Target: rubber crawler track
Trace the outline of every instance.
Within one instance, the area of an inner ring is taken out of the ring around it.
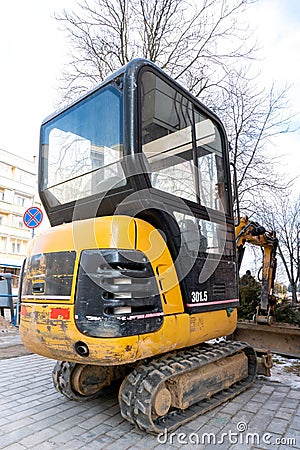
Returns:
[[[257,361],[254,349],[247,344],[239,342],[221,342],[217,344],[205,344],[181,351],[153,360],[147,365],[141,365],[128,375],[125,379],[120,389],[119,398],[120,407],[122,416],[139,428],[147,432],[157,434],[162,432],[166,429],[170,431],[225,402],[247,389],[255,380]],[[182,375],[210,363],[235,354],[240,351],[244,352],[248,358],[248,377],[225,390],[214,395],[209,399],[194,404],[185,410],[175,409],[169,411],[164,417],[156,418],[152,417],[152,401],[160,385],[174,376]]]
[[[76,363],[64,361],[57,361],[53,369],[52,376],[54,386],[56,390],[65,396],[69,399],[81,402],[88,401],[96,398],[101,395],[101,390],[93,395],[85,396],[73,390],[71,382],[72,377],[72,373],[76,367]]]

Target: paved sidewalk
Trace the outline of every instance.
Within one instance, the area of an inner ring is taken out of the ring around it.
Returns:
[[[30,355],[0,361],[0,448],[15,450],[29,449],[40,450],[80,449],[91,450],[105,449],[109,450],[142,449],[210,449],[214,450],[223,449],[237,450],[248,449],[300,449],[300,391],[285,385],[258,380],[252,388],[226,404],[182,427],[172,434],[157,437],[145,434],[135,428],[121,417],[117,400],[117,391],[102,398],[84,403],[78,403],[70,401],[55,391],[52,385],[51,372],[55,362],[36,355]]]

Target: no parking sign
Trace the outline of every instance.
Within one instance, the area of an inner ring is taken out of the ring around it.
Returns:
[[[35,206],[32,206],[26,210],[23,216],[23,221],[26,227],[33,229],[39,226],[41,223],[43,219],[43,213],[41,209]]]

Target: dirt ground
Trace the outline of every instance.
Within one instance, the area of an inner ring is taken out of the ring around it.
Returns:
[[[32,352],[30,352],[21,344],[19,345],[17,345],[4,348],[0,348],[0,360],[2,359],[6,359],[13,358],[26,355],[28,355]]]
[[[24,346],[21,341],[18,328],[10,324],[8,320],[0,316],[0,359],[6,359],[31,354]]]

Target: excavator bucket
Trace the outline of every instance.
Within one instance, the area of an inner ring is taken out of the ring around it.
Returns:
[[[252,322],[244,322],[239,321],[237,327],[233,334],[230,338],[234,340],[245,342],[254,347],[258,352],[267,349],[274,353],[277,353],[285,356],[298,358],[300,355],[300,328],[289,324],[277,323],[272,324],[271,326]]]

